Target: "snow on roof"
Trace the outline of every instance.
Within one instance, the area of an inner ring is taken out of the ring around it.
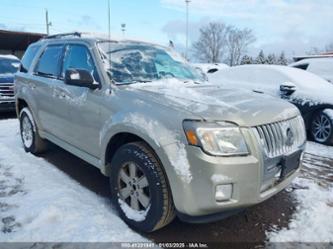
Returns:
[[[8,59],[15,60],[19,60],[19,58],[13,55],[7,54],[9,55],[1,55],[0,53],[0,58]]]
[[[329,103],[333,104],[333,85],[322,78],[310,72],[295,68],[286,66],[272,65],[254,65],[245,65],[227,68],[221,70],[215,74],[212,75],[211,80],[212,82],[216,81],[225,82],[231,81],[240,83],[239,85],[245,88],[249,86],[249,84],[243,84],[245,81],[254,87],[261,86],[263,81],[271,82],[277,85],[272,87],[278,89],[278,85],[285,82],[276,82],[278,75],[274,74],[275,71],[281,76],[279,80],[283,80],[286,82],[291,82],[297,86],[297,90],[292,96],[298,99],[303,99],[305,103],[309,102],[314,103]]]
[[[308,59],[324,58],[326,58],[333,57],[333,53],[326,53],[328,54],[314,55],[309,55],[301,56],[297,56],[293,58],[295,62],[297,62],[301,60]]]

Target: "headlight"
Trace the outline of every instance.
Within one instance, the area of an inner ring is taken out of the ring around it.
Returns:
[[[232,156],[237,155],[241,156],[248,155],[249,153],[246,143],[242,134],[238,126],[234,124],[230,123],[223,122],[213,123],[207,123],[192,121],[184,121],[184,128],[188,142],[191,145],[200,147],[207,153],[214,156]]]

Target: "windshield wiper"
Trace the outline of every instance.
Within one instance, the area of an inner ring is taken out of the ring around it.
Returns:
[[[116,84],[121,85],[128,85],[140,83],[150,83],[153,81],[149,80],[134,80],[130,82],[116,82]]]

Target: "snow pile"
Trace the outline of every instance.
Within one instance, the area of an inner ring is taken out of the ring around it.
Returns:
[[[309,180],[301,179],[297,178],[295,182],[297,184],[308,187],[310,189],[297,189],[294,193],[300,204],[297,206],[297,210],[289,225],[288,229],[283,229],[280,231],[269,232],[267,235],[271,243],[272,242],[320,242],[322,243],[333,242],[333,189],[326,189]]]
[[[19,126],[17,120],[0,121],[0,174],[1,222],[0,241],[5,242],[115,242],[131,241],[135,242],[147,240],[131,230],[118,216],[111,206],[108,199],[102,198],[83,187],[60,171],[56,167],[42,159],[24,152],[19,136]]]
[[[138,211],[134,210],[130,207],[129,207],[127,203],[126,203],[120,199],[118,199],[120,206],[123,211],[128,219],[138,222],[141,222],[145,220],[148,213],[150,209],[150,206],[148,207],[146,211]]]

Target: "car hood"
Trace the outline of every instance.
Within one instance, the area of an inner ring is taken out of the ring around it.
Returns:
[[[0,74],[0,84],[3,83],[14,83],[14,75],[10,74]]]
[[[130,85],[126,88],[144,96],[146,101],[149,100],[159,104],[171,107],[177,110],[184,110],[205,120],[210,121],[224,121],[233,122],[244,127],[260,125],[288,119],[299,115],[297,108],[285,101],[262,94],[256,93],[249,91],[236,89],[224,88],[220,86],[205,84],[185,83],[180,81],[170,80],[165,80],[152,83]]]

